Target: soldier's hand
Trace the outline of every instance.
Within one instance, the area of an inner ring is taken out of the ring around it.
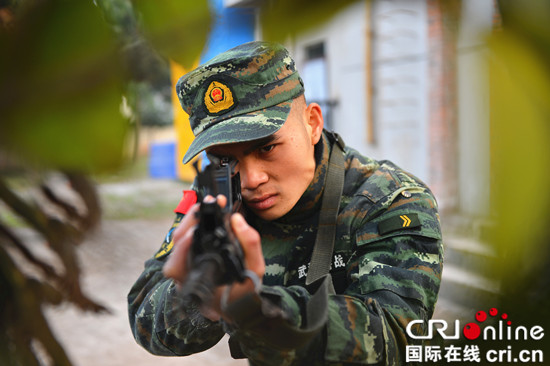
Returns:
[[[170,255],[163,268],[163,273],[167,278],[171,278],[181,284],[185,282],[189,271],[187,257],[192,243],[194,230],[198,222],[195,214],[199,208],[199,204],[195,204],[188,212],[178,227],[175,231],[173,236],[174,246]],[[249,225],[241,214],[236,213],[231,216],[231,226],[234,233],[241,245],[244,253],[245,268],[254,272],[261,281],[265,272],[265,263],[261,247],[261,241],[259,233]],[[204,316],[212,320],[218,320],[223,316],[220,305],[220,300],[223,292],[227,286],[220,286],[214,292],[214,296],[210,306],[203,306],[201,310]],[[242,283],[234,283],[231,287],[228,302],[229,303],[253,291],[254,291],[254,283],[248,278]],[[221,207],[225,207],[226,199],[224,196],[218,196],[217,200]]]
[[[187,258],[192,242],[195,229],[198,224],[198,220],[196,214],[200,207],[200,203],[195,203],[188,211],[174,232],[172,238],[174,245],[168,259],[163,268],[163,272],[165,277],[173,279],[180,284],[184,282],[188,274],[189,270],[187,267],[188,262]],[[216,198],[209,196],[205,197],[204,201],[209,202],[216,200],[221,208],[225,207],[227,201],[226,197],[222,195],[218,195]]]
[[[244,255],[245,268],[255,273],[261,283],[265,270],[265,262],[261,247],[261,241],[259,233],[249,225],[241,214],[236,213],[231,216],[231,227],[243,249]],[[212,303],[208,306],[201,307],[201,313],[210,320],[217,321],[221,318],[231,321],[223,312],[221,308],[221,301],[222,295],[226,290],[227,286],[220,286],[214,292]],[[231,285],[227,302],[228,304],[250,293],[255,291],[255,286],[251,278],[247,278],[241,283],[236,282]]]

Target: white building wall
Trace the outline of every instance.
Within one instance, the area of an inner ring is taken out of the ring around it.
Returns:
[[[485,216],[489,213],[490,193],[490,127],[488,77],[488,72],[486,68],[486,58],[488,54],[485,38],[492,27],[494,9],[493,0],[463,0],[462,9],[462,19],[457,46],[458,68],[458,162],[460,191],[459,200],[459,209],[462,213],[474,216]]]
[[[368,156],[378,159],[388,159],[419,177],[430,185],[430,158],[429,121],[430,101],[428,17],[426,0],[374,0],[369,5],[367,1],[360,1],[339,12],[328,22],[289,41],[287,45],[294,56],[299,70],[306,60],[306,47],[324,41],[325,47],[329,98],[337,103],[332,112],[333,128],[342,135],[346,143]],[[483,34],[492,28],[493,0],[463,0],[462,23],[458,39],[457,60],[458,155],[447,159],[458,159],[459,195],[459,210],[467,215],[480,216],[488,214],[489,201],[490,153],[488,86],[484,61],[487,51]],[[372,79],[368,80],[368,41],[372,52]],[[368,137],[368,115],[372,107],[374,133]],[[366,90],[372,85],[372,105]]]
[[[429,184],[429,155],[428,106],[429,100],[427,8],[425,0],[380,0],[373,2],[372,14],[373,24],[373,74],[375,145],[369,150],[374,157],[388,159],[414,174]]]
[[[361,1],[355,3],[338,13],[327,23],[320,27],[303,34],[294,40],[290,46],[299,70],[304,63],[306,58],[305,51],[306,47],[315,43],[324,42],[328,75],[328,87],[329,99],[334,101],[338,104],[333,108],[332,117],[334,124],[333,129],[340,134],[348,145],[366,153],[366,124],[369,101],[366,92],[367,82],[366,69],[367,21],[366,2]]]
[[[334,130],[340,133],[348,145],[373,158],[390,160],[430,183],[428,179],[427,84],[427,25],[425,0],[380,0],[368,5],[365,0],[351,5],[334,16],[329,22],[294,39],[290,46],[299,70],[304,63],[306,46],[324,41],[327,60],[330,98],[338,103],[332,113]],[[368,136],[368,117],[371,101],[366,91],[373,85],[373,136]],[[372,80],[368,80],[367,67],[368,46],[372,47]],[[374,22],[370,25],[369,5]],[[372,41],[369,36],[370,30],[374,36]]]

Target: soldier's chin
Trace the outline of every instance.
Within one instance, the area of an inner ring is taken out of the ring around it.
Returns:
[[[251,209],[256,215],[257,216],[266,221],[270,221],[275,220],[283,216],[278,214],[271,209],[263,210],[257,210]]]
[[[285,215],[288,211],[284,211],[275,206],[273,206],[267,209],[258,210],[251,207],[248,208],[257,216],[262,219],[266,221],[270,221],[278,219]]]

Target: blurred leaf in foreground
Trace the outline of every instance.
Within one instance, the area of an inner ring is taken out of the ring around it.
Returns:
[[[492,182],[493,204],[498,221],[492,241],[501,259],[496,270],[501,280],[502,305],[514,315],[515,324],[543,324],[550,327],[550,227],[547,220],[550,215],[550,192],[545,185],[549,181],[550,151],[550,22],[550,3],[541,1],[520,2],[504,0],[499,2],[502,14],[503,29],[494,33],[490,40],[491,51],[489,61],[491,100],[491,128],[493,172]]]
[[[140,17],[146,35],[152,43],[154,48],[164,56],[177,62],[187,68],[191,68],[202,51],[207,39],[211,24],[211,13],[207,0],[184,1],[180,0],[161,0],[157,1],[143,0],[133,0],[134,6]]]
[[[52,0],[26,3],[16,17],[13,27],[1,31],[0,44],[4,56],[0,62],[0,109],[2,113],[2,123],[0,127],[0,143],[28,160],[50,167],[88,172],[116,167],[121,161],[127,122],[119,112],[124,76],[110,31],[103,20],[98,8],[90,1],[73,1]]]
[[[268,0],[261,3],[260,21],[263,39],[273,41],[284,42],[290,36],[294,36],[306,30],[322,24],[332,18],[337,12],[350,4],[359,0],[302,0],[298,1],[292,0]]]
[[[44,306],[68,302],[83,310],[104,311],[104,307],[85,295],[80,284],[80,269],[76,253],[76,245],[82,242],[85,233],[99,221],[100,211],[95,188],[82,172],[95,172],[117,167],[121,161],[127,122],[119,112],[124,78],[112,36],[98,8],[90,1],[47,0],[1,2],[0,45],[3,54],[0,63],[0,320],[2,330],[0,337],[0,365],[71,365],[70,360],[50,329],[42,311]],[[51,179],[51,170],[60,170],[65,173],[55,173]]]

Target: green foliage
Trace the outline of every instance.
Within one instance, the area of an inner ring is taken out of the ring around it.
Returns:
[[[171,93],[172,89],[169,77],[165,84],[157,87],[147,82],[129,82],[127,88],[128,102],[134,112],[140,126],[167,126],[173,124],[173,115]]]
[[[121,160],[123,140],[128,123],[118,111],[120,103],[124,76],[110,32],[103,20],[99,11],[90,1],[38,1],[35,6],[26,8],[16,20],[16,26],[3,33],[0,39],[0,47],[5,55],[0,64],[0,109],[3,115],[3,122],[0,128],[0,143],[27,159],[50,167],[83,171],[92,171],[115,168]]]
[[[76,254],[76,246],[99,220],[100,208],[95,188],[83,173],[100,173],[118,168],[123,159],[124,143],[129,123],[119,110],[129,79],[139,84],[147,97],[141,100],[155,100],[153,90],[163,93],[170,84],[168,62],[158,56],[149,45],[140,38],[139,27],[129,1],[96,1],[103,7],[104,12],[91,0],[21,0],[0,3],[3,18],[0,24],[0,118],[0,211],[0,302],[0,365],[71,365],[70,361],[48,326],[42,311],[43,306],[70,302],[83,310],[104,311],[104,307],[89,298],[80,288],[80,271]],[[51,262],[36,255],[41,247],[55,257]],[[53,170],[65,171],[53,183],[45,172]],[[196,48],[185,52],[186,58],[197,59],[199,52]],[[170,30],[188,39],[194,30]],[[63,192],[73,192],[69,200],[56,189],[56,185]],[[174,28],[178,14],[170,13]]]
[[[531,50],[544,60],[550,59],[550,24],[550,2],[546,1],[536,1],[524,2],[512,0],[499,0],[500,7],[502,14],[504,28],[508,31],[522,37],[521,41],[525,43]]]
[[[197,60],[206,42],[211,22],[211,15],[207,0],[184,1],[180,0],[160,0],[156,1],[144,0],[132,0],[139,15],[147,36],[155,48],[165,57],[171,59],[190,69]]]
[[[269,0],[262,3],[260,18],[260,22],[262,29],[262,39],[281,42],[286,40],[288,36],[293,36],[301,32],[319,25],[331,18],[335,13],[358,0],[302,0],[298,1],[294,0]]]
[[[545,186],[549,178],[547,170],[550,165],[550,124],[550,3],[541,1],[520,2],[500,0],[503,28],[494,33],[490,40],[491,53],[489,60],[491,100],[491,126],[493,174],[492,185],[492,200],[498,223],[492,240],[495,248],[500,255],[498,274],[502,281],[502,298],[507,310],[517,315],[517,324],[543,324],[549,327],[550,297],[548,290],[550,278],[550,247],[548,243],[550,229],[547,223],[550,212],[550,192]]]
[[[134,12],[131,0],[97,0],[96,2],[103,12],[107,21],[113,28],[118,37],[133,39],[136,34],[139,33],[139,27]]]
[[[48,203],[63,212],[63,219],[53,218],[32,200],[23,196],[24,190],[10,185],[0,165],[0,198],[11,211],[9,215],[0,215],[0,365],[39,365],[35,345],[41,345],[56,365],[70,365],[69,361],[44,320],[40,306],[69,301],[83,308],[98,311],[104,309],[84,295],[79,286],[79,271],[74,247],[99,218],[99,208],[94,189],[82,175],[71,173],[64,176],[85,204],[86,214],[82,215],[48,189],[47,183],[37,171],[44,169],[86,172],[100,172],[118,167],[122,159],[128,122],[119,112],[122,94],[134,88],[135,106],[142,103],[149,112],[156,92],[162,94],[169,83],[168,57],[188,68],[197,60],[207,39],[211,18],[207,0],[96,0],[98,7],[90,0],[11,0],[0,4],[13,8],[13,24],[8,29],[0,28],[0,158],[7,151],[16,156],[22,171],[32,176],[31,185],[39,188]],[[500,220],[493,242],[501,253],[500,274],[505,284],[504,295],[509,307],[531,316],[540,316],[550,308],[548,289],[550,251],[547,244],[550,194],[544,186],[550,161],[550,149],[548,145],[550,113],[550,2],[544,1],[499,0],[504,26],[491,39],[491,118],[493,177],[493,203]],[[358,0],[267,0],[260,3],[263,39],[280,41],[321,24],[339,10]],[[29,247],[37,243],[22,241],[17,234],[22,222],[48,244],[63,264],[61,271],[35,257]],[[29,277],[11,256],[14,251],[39,273],[38,277]],[[142,113],[143,121],[159,119]],[[458,6],[449,6],[446,11],[457,12]],[[134,87],[127,88],[129,79]]]
[[[81,290],[79,280],[80,272],[76,256],[75,247],[82,239],[84,233],[99,221],[99,209],[95,189],[85,177],[79,174],[58,175],[56,184],[46,175],[28,172],[14,184],[13,180],[0,176],[0,198],[11,211],[27,223],[26,232],[33,230],[37,235],[25,242],[21,238],[21,228],[12,228],[0,220],[0,322],[2,329],[0,336],[0,365],[40,365],[46,356],[56,365],[71,365],[69,359],[51,331],[42,312],[42,306],[47,304],[56,305],[64,301],[70,302],[84,310],[102,311],[106,309],[87,297]],[[71,200],[62,199],[55,187],[59,188],[59,181],[71,186],[82,202],[85,211],[78,210]],[[39,246],[46,247],[62,263],[62,267],[56,266],[36,255]],[[59,212],[56,216],[49,215],[35,199],[40,197]],[[38,191],[32,189],[40,186]],[[40,348],[44,352],[36,352]]]
[[[137,14],[130,0],[97,0],[98,5],[103,11],[105,16],[115,33],[120,46],[129,81],[125,93],[134,118],[138,126],[164,126],[173,124],[173,115],[171,105],[171,97],[172,89],[169,64],[166,58],[162,57],[144,35],[143,27],[138,20],[141,16]]]

